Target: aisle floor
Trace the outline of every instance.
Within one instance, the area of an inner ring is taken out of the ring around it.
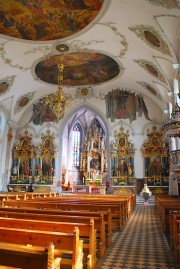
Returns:
[[[113,243],[111,249],[109,250],[105,259],[99,269],[175,269],[169,246],[167,242],[166,238],[163,232],[155,211],[155,206],[136,205],[136,208],[131,216],[120,232],[115,232],[113,235]]]

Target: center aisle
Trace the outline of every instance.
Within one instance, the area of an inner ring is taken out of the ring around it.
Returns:
[[[136,208],[125,225],[121,232],[114,233],[113,238],[113,242],[112,247],[107,254],[106,258],[101,265],[99,269],[176,269],[171,256],[170,249],[155,212],[155,206],[151,206],[137,205]]]

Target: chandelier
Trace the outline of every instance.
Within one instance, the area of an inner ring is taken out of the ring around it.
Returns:
[[[63,117],[66,110],[70,105],[70,99],[69,95],[65,94],[63,91],[63,79],[64,65],[63,63],[64,55],[62,54],[61,53],[60,62],[58,65],[59,74],[58,77],[58,89],[56,93],[51,95],[46,96],[42,101],[45,106],[49,107],[50,111],[55,115],[58,120]],[[63,46],[61,49],[61,52],[63,52]]]

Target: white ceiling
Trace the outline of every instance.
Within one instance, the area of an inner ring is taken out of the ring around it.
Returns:
[[[55,46],[59,43],[64,43],[68,45],[71,51],[89,51],[102,53],[109,56],[119,64],[120,68],[120,74],[112,80],[96,85],[91,85],[94,92],[105,94],[113,89],[120,88],[126,89],[148,96],[162,111],[168,109],[168,105],[173,91],[173,79],[175,75],[173,64],[180,64],[180,1],[176,0],[167,1],[159,0],[113,0],[104,2],[100,12],[90,25],[78,33],[67,38],[50,41],[30,41],[14,38],[0,33],[0,82],[8,81],[10,86],[6,92],[0,93],[0,103],[8,114],[11,121],[18,123],[26,109],[46,94],[53,92],[57,89],[57,86],[43,82],[36,77],[34,70],[36,64],[43,58],[48,58],[49,55],[55,54]],[[144,37],[145,29],[157,36],[161,42],[159,47],[149,43]],[[148,70],[143,68],[144,64],[149,64],[159,71],[158,75],[153,76]],[[76,94],[78,86],[72,87],[64,87],[64,91],[70,94],[73,98]],[[19,101],[23,96],[28,96],[29,100],[27,104],[23,107],[18,107]],[[156,94],[154,94],[146,88],[147,84],[155,90]],[[12,1],[4,0],[0,0],[0,5]],[[4,21],[0,15],[0,30]],[[63,0],[58,1],[62,4]]]

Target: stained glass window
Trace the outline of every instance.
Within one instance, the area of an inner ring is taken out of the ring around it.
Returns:
[[[73,138],[72,142],[73,146],[73,164],[75,167],[79,167],[80,165],[80,150],[81,136],[81,132],[82,132],[80,124],[76,123],[73,128]]]

